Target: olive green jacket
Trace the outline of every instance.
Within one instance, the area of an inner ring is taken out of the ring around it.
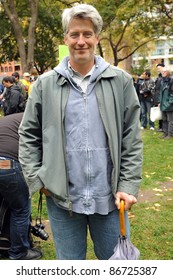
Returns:
[[[67,209],[71,209],[71,204],[69,196],[68,179],[66,168],[66,161],[64,124],[65,108],[69,93],[70,87],[68,80],[63,76],[52,70],[40,76],[34,84],[25,109],[24,116],[19,129],[20,140],[19,141],[19,158],[28,187],[31,195],[44,186],[50,191],[53,197],[57,199],[59,204]],[[133,85],[133,81],[130,75],[118,68],[110,65],[96,80],[95,91],[101,116],[108,139],[113,164],[112,179],[112,190],[113,194],[119,191],[131,194],[137,197],[141,180],[142,160],[142,144],[139,118],[140,114],[140,107],[137,95]]]

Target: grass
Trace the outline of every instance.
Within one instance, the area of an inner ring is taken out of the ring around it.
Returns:
[[[173,260],[173,236],[172,232],[173,218],[172,212],[173,192],[172,190],[168,190],[164,193],[164,197],[161,195],[155,198],[155,202],[136,203],[133,207],[129,214],[131,227],[131,242],[139,249],[141,254],[140,259],[143,260]],[[173,139],[167,140],[160,139],[161,133],[155,131],[146,130],[142,131],[143,145],[143,177],[140,189],[144,191],[159,188],[160,185],[165,182],[173,181]],[[48,260],[56,259],[52,237],[46,241],[41,241],[40,243],[44,253],[44,259]],[[89,236],[88,241],[87,259],[92,260],[96,259],[93,249],[93,245]],[[33,198],[33,216],[36,215],[38,197],[36,193]],[[43,218],[47,220],[47,214],[45,208],[45,203],[43,202],[44,207]]]
[[[140,259],[143,260],[173,260],[173,217],[172,213],[173,205],[173,188],[168,189],[163,193],[158,193],[161,195],[155,196],[155,202],[150,201],[142,203],[141,202],[134,205],[129,213],[131,228],[131,242],[139,249],[141,254]],[[140,189],[143,191],[152,190],[156,188],[159,189],[162,183],[167,182],[173,182],[173,139],[167,140],[160,139],[161,133],[154,131],[144,130],[142,131],[143,145],[143,177]],[[33,238],[42,249],[44,253],[43,259],[48,260],[52,260],[56,259],[54,244],[50,233],[50,237],[47,241],[43,241],[38,238]],[[88,235],[88,242],[87,259],[92,260],[96,259],[93,248],[92,241]],[[32,217],[33,221],[37,215],[38,193],[36,193],[32,198]],[[46,226],[46,230],[48,230],[48,218],[45,204],[45,196],[43,199],[43,207],[42,218]]]
[[[141,259],[146,260],[173,260],[173,236],[172,232],[173,218],[172,212],[173,194],[173,188],[167,188],[166,195],[161,192],[159,196],[155,198],[155,202],[142,203],[138,203],[133,206],[132,209],[131,229],[131,240],[139,249],[141,253]],[[142,134],[144,146],[143,157],[143,177],[141,186],[141,190],[151,190],[154,188],[159,188],[163,182],[169,182],[173,181],[173,139],[167,140],[160,139],[161,133],[145,130]]]

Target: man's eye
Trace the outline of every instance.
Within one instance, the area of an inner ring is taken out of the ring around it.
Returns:
[[[76,38],[80,35],[76,33],[72,33],[71,35],[70,33],[70,37],[75,38]]]
[[[92,37],[92,33],[84,33],[84,37],[88,38]]]

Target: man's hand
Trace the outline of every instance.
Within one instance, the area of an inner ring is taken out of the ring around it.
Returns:
[[[118,209],[120,209],[120,200],[124,200],[125,210],[129,210],[132,206],[134,204],[138,201],[137,200],[133,195],[126,194],[128,193],[121,192],[117,192],[115,196],[115,203]]]
[[[43,194],[45,194],[45,196],[51,196],[50,192],[46,189],[44,187],[40,189],[40,192]]]

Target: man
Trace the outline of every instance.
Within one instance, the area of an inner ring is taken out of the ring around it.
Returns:
[[[154,81],[150,78],[151,74],[150,71],[144,71],[142,75],[142,79],[143,79],[139,87],[139,91],[141,108],[141,129],[143,129],[147,128],[147,123],[149,126],[150,130],[154,130],[154,121],[153,123],[150,119],[150,112],[152,105],[153,107],[154,90],[155,86]]]
[[[22,174],[21,168],[20,164],[18,160],[18,143],[19,139],[18,132],[19,125],[23,116],[23,112],[15,114],[0,118],[0,185],[0,194],[5,200],[8,204],[11,212],[10,227],[10,234],[11,246],[8,253],[11,260],[27,260],[38,259],[43,255],[39,250],[31,248],[31,243],[29,239],[30,215],[31,215],[30,208],[30,202],[28,188]]]
[[[155,81],[155,85],[154,98],[154,105],[157,106],[158,106],[159,102],[159,98],[160,90],[163,78],[162,75],[162,69],[166,66],[162,63],[160,63],[156,65],[157,73],[158,71],[158,76]],[[158,132],[163,132],[162,125],[162,120],[159,120],[159,123]]]
[[[138,189],[141,179],[142,146],[140,126],[139,122],[140,106],[134,86],[132,77],[122,70],[112,66],[99,57],[94,55],[99,39],[99,34],[102,28],[102,18],[93,6],[85,4],[79,4],[69,9],[65,9],[62,16],[62,23],[65,35],[64,39],[70,54],[53,70],[41,75],[36,81],[33,86],[19,131],[20,137],[20,146],[19,157],[31,195],[40,188],[45,193],[49,218],[56,248],[57,258],[64,260],[81,260],[86,258],[87,238],[87,228],[89,228],[91,237],[94,243],[95,253],[98,259],[109,259],[117,242],[119,234],[119,216],[118,211],[121,199],[125,200],[125,210],[130,209],[133,204],[137,202]],[[129,229],[128,216],[126,211],[127,234],[129,238]]]
[[[26,93],[26,101],[28,98],[28,94],[31,83],[30,80],[30,76],[31,76],[28,72],[24,72],[23,74],[23,78],[19,81],[24,85]]]
[[[23,97],[21,94],[19,86],[15,84],[15,80],[13,76],[7,76],[3,78],[2,82],[5,88],[6,88],[4,93],[3,94],[3,99],[2,99],[4,115],[8,115],[16,113],[23,111],[23,109],[21,110],[20,104],[23,104]]]
[[[161,136],[166,140],[167,139],[173,138],[173,78],[171,78],[171,74],[169,70],[165,66],[162,70],[162,74],[163,80],[161,85],[159,101],[160,101],[159,105],[162,112],[162,117],[163,133],[165,133]]]
[[[2,106],[2,101],[3,97],[4,87],[2,83],[0,83],[0,109]]]
[[[13,74],[12,72],[12,75],[15,79],[15,84],[19,86],[20,90],[20,91],[23,95],[24,96],[24,100],[26,100],[27,96],[27,95],[24,84],[20,81],[20,76],[18,72],[14,72]]]

